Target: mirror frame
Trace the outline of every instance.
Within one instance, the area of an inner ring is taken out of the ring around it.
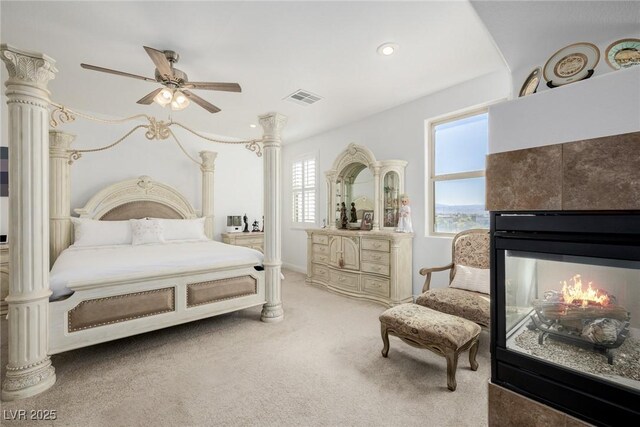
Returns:
[[[353,168],[353,163],[358,163],[371,170],[374,178],[374,205],[375,209],[372,227],[372,231],[381,231],[380,220],[384,215],[383,184],[383,179],[386,174],[393,171],[397,173],[399,177],[399,194],[404,194],[405,170],[408,162],[401,160],[394,160],[378,161],[371,150],[364,146],[351,143],[343,152],[338,155],[333,164],[332,169],[325,172],[327,187],[327,222],[330,229],[337,229],[336,224],[334,206],[344,200],[338,200],[338,192],[340,192],[340,199],[342,198],[343,185],[342,181],[344,173],[347,168]],[[394,227],[387,227],[383,229],[393,231]]]

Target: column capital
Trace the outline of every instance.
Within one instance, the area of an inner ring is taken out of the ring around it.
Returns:
[[[48,82],[55,77],[55,73],[58,71],[55,67],[55,60],[43,54],[19,49],[6,44],[0,44],[0,57],[4,62],[9,73],[9,77],[5,84],[7,87],[14,84],[33,86],[47,91]]]
[[[214,172],[215,168],[215,161],[218,153],[211,151],[202,151],[198,153],[202,160],[201,169],[202,172]]]
[[[259,116],[259,122],[263,129],[265,139],[272,140],[280,140],[281,132],[285,126],[287,122],[288,118],[284,115],[279,113],[272,112]]]
[[[50,155],[62,155],[66,157],[68,155],[67,151],[68,151],[72,143],[75,139],[76,135],[57,130],[49,130],[49,145]]]

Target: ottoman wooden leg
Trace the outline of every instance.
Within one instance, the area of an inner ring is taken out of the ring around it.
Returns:
[[[476,356],[478,351],[479,344],[479,340],[476,338],[469,351],[469,358],[470,366],[472,371],[476,371],[478,368],[478,364],[476,360]]]
[[[382,356],[386,358],[388,355],[390,343],[389,345],[389,338],[387,329],[385,325],[381,323],[381,333],[384,346],[383,347],[382,352]]]
[[[456,390],[457,385],[455,377],[457,367],[458,357],[458,352],[448,351],[445,355],[447,362],[447,385],[449,390],[454,391]]]

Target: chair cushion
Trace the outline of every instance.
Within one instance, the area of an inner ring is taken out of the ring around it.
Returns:
[[[481,329],[477,324],[461,318],[432,310],[416,304],[406,303],[391,308],[382,313],[379,319],[381,323],[394,330],[398,335],[417,339],[421,341],[456,351],[480,333]]]
[[[488,295],[478,293],[454,288],[441,288],[427,291],[420,295],[416,300],[416,304],[445,313],[463,318],[488,327],[490,323],[490,299]]]

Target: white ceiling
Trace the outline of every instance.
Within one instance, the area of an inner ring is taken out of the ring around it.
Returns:
[[[597,67],[611,72],[604,60],[605,49],[611,43],[622,38],[640,37],[640,1],[530,1],[525,0],[495,1],[484,1],[472,0],[471,2],[501,51],[509,67],[513,71],[541,66],[558,50],[570,44],[581,42],[588,42],[598,45],[601,51],[601,59]]]
[[[152,83],[81,69],[81,62],[152,77],[153,65],[141,46],[175,50],[182,56],[177,66],[187,73],[192,81],[239,82],[243,89],[242,93],[195,91],[223,110],[213,115],[195,105],[173,114],[173,118],[200,130],[215,134],[247,138],[260,137],[261,130],[249,128],[259,114],[275,110],[290,116],[284,140],[295,141],[365,117],[473,78],[504,68],[505,64],[474,9],[467,1],[445,2],[87,2],[1,2],[1,41],[23,49],[43,52],[57,60],[58,75],[50,85],[53,100],[73,108],[115,116],[126,116],[145,112],[165,119],[169,111],[156,105],[140,106],[134,102],[158,86]],[[306,89],[325,98],[312,106],[301,106],[281,99],[298,89]],[[396,55],[384,58],[376,53],[376,47],[385,42],[395,42],[400,46]]]

